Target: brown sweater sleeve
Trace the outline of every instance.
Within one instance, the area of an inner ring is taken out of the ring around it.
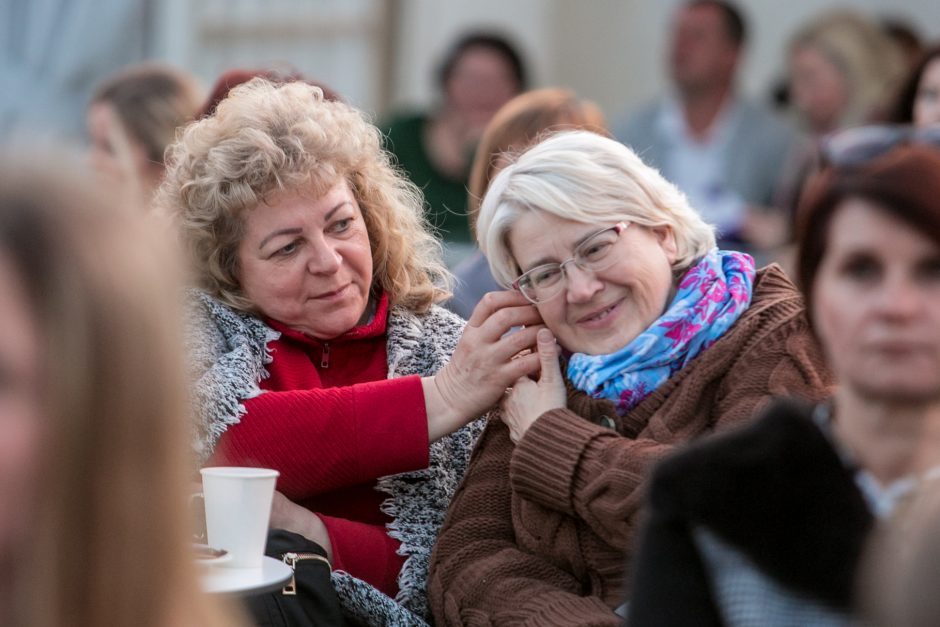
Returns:
[[[474,452],[470,468],[452,501],[431,559],[429,578],[429,596],[437,626],[510,624],[548,626],[556,625],[615,626],[622,623],[597,597],[583,597],[578,594],[581,585],[574,577],[538,556],[522,551],[516,543],[511,508],[511,495],[507,467],[513,448],[507,429],[499,420],[491,420]]]
[[[756,334],[734,361],[714,381],[718,390],[714,403],[703,402],[696,381],[686,380],[670,393],[671,398],[654,414],[636,439],[630,439],[582,419],[568,410],[546,412],[533,424],[517,446],[511,461],[511,485],[521,497],[582,520],[602,539],[614,548],[625,550],[631,546],[637,520],[635,515],[643,503],[644,483],[652,465],[687,440],[713,429],[734,426],[752,418],[763,403],[776,395],[798,395],[816,400],[828,395],[831,380],[804,318],[797,317],[764,333]]]

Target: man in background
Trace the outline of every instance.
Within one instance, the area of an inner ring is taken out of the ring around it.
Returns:
[[[795,138],[793,131],[768,110],[741,97],[737,92],[735,82],[746,41],[746,25],[740,12],[730,3],[719,0],[693,0],[683,6],[676,15],[671,36],[668,62],[673,92],[642,109],[615,128],[615,135],[682,190],[707,221],[718,226],[720,242],[761,254],[779,243],[774,240],[786,238],[787,220],[782,213],[769,208],[777,178]]]

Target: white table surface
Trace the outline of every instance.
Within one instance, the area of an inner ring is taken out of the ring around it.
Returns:
[[[261,568],[235,568],[227,567],[223,564],[202,566],[203,571],[201,575],[204,591],[215,594],[228,594],[253,595],[280,589],[291,577],[293,572],[289,566],[282,561],[266,556],[264,556]]]

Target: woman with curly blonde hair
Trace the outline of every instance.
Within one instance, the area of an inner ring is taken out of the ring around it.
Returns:
[[[213,464],[265,466],[281,471],[270,526],[298,533],[322,546],[334,569],[333,582],[345,609],[358,620],[377,624],[418,622],[428,615],[425,587],[427,563],[446,506],[466,466],[471,446],[484,423],[474,419],[493,405],[515,379],[538,369],[537,354],[511,358],[532,344],[540,326],[537,311],[517,294],[501,293],[483,301],[468,324],[436,305],[448,296],[449,275],[440,261],[440,247],[424,223],[421,192],[393,167],[376,130],[359,111],[344,103],[325,101],[319,88],[302,83],[276,85],[258,78],[234,89],[213,114],[189,126],[167,153],[168,175],[158,194],[158,206],[174,215],[194,264],[200,290],[195,291],[191,345],[196,401],[201,419],[198,451]],[[526,326],[525,330],[506,336],[511,326]]]

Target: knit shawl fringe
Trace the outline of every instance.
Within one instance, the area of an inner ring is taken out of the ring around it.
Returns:
[[[394,600],[367,583],[343,571],[333,571],[333,583],[347,617],[358,624],[377,625],[423,626],[428,624],[430,614],[426,590],[430,555],[450,501],[467,468],[472,447],[485,425],[485,418],[480,419],[431,445],[429,465],[426,469],[379,478],[376,488],[389,496],[380,508],[393,519],[387,526],[389,535],[402,543],[398,553],[406,558],[398,579],[399,592]],[[193,290],[187,336],[191,361],[192,401],[197,418],[194,438],[196,453],[201,464],[208,459],[221,436],[229,426],[238,423],[246,410],[240,401],[260,394],[259,382],[268,376],[264,366],[273,360],[266,345],[280,335],[254,316],[232,310],[201,291]],[[416,314],[396,305],[389,312],[387,338],[388,377],[429,376],[439,371],[449,360],[465,324],[457,315],[435,306],[425,314]]]

